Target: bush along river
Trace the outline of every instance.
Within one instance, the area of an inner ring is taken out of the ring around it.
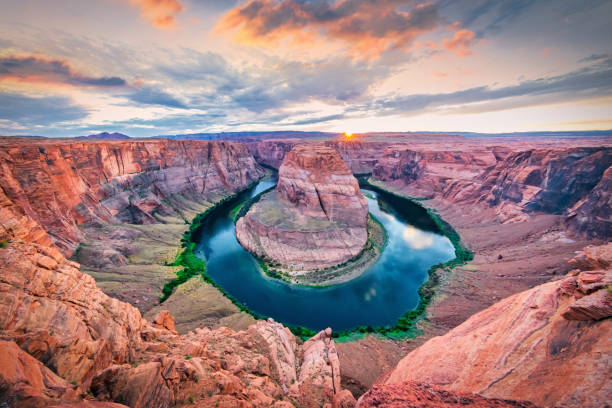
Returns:
[[[235,234],[234,218],[240,215],[239,207],[261,193],[275,186],[275,178],[262,180],[247,190],[224,200],[208,211],[196,217],[183,239],[183,250],[178,256],[174,264],[183,266],[176,279],[164,287],[164,297],[168,296],[176,286],[197,274],[220,290],[240,308],[258,318],[270,317],[290,327],[295,334],[306,338],[327,327],[332,327],[335,337],[347,338],[357,333],[376,332],[387,336],[400,337],[415,335],[415,322],[423,313],[433,294],[433,289],[438,279],[435,271],[439,268],[450,268],[470,260],[473,255],[462,247],[457,233],[435,213],[406,198],[395,195],[367,183],[367,179],[360,178],[362,189],[368,201],[370,212],[386,229],[387,243],[379,259],[360,276],[345,283],[323,288],[294,285],[266,276],[255,258],[238,243]]]

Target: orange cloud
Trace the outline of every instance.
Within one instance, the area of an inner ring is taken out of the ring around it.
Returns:
[[[350,53],[358,57],[373,58],[381,55],[384,51],[392,49],[409,49],[418,35],[435,29],[441,21],[436,4],[420,4],[408,12],[397,9],[406,2],[399,0],[340,0],[335,2],[321,1],[312,3],[295,0],[249,0],[248,2],[227,12],[218,23],[214,31],[218,33],[233,33],[236,41],[244,44],[274,46],[288,41],[294,44],[311,44],[323,40],[327,42],[339,42],[347,46]]]
[[[462,57],[466,56],[471,55],[471,46],[476,42],[475,37],[475,33],[466,29],[462,29],[455,32],[452,39],[444,38],[443,43],[446,49],[455,51],[458,56]]]
[[[175,16],[185,9],[178,0],[130,0],[131,3],[139,7],[140,7],[142,16],[151,22],[157,27],[162,28],[170,28],[174,26],[176,22]]]
[[[75,72],[68,62],[63,60],[32,56],[2,56],[0,59],[0,81],[23,82],[86,87],[108,88],[121,87],[127,86],[127,82],[123,79],[118,77],[102,77],[90,76]]]

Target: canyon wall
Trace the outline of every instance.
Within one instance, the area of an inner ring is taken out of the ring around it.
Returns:
[[[47,245],[49,237],[64,254],[72,254],[83,237],[77,226],[86,223],[125,222],[139,224],[162,222],[160,216],[180,212],[180,204],[172,198],[176,196],[202,201],[213,200],[244,188],[261,177],[263,172],[243,145],[223,142],[182,141],[165,140],[78,142],[38,140],[24,142],[4,138],[0,151],[0,202],[4,213],[0,236],[1,240],[17,238],[25,234],[10,223],[14,220],[26,216],[40,226],[27,228],[38,243]]]
[[[239,333],[224,327],[216,330],[198,329],[180,337],[174,330],[174,320],[168,312],[162,312],[150,322],[143,319],[137,309],[130,305],[109,297],[100,291],[91,277],[80,272],[79,265],[65,259],[57,249],[33,243],[11,242],[0,249],[0,404],[9,403],[16,407],[40,407],[53,404],[79,401],[89,393],[89,399],[120,402],[132,408],[166,407],[190,403],[198,407],[273,406],[277,408],[293,407],[292,401],[302,407],[317,407],[339,401],[354,403],[350,396],[341,391],[339,362],[330,330],[323,331],[302,345],[298,345],[296,339],[286,327],[272,321],[260,321]]]
[[[536,212],[563,215],[570,230],[590,238],[607,238],[612,236],[612,215],[610,193],[610,169],[612,165],[612,147],[580,147],[554,150],[532,149],[509,153],[500,149],[460,152],[417,151],[407,147],[400,149],[394,146],[389,148],[375,166],[372,178],[383,181],[403,183],[411,194],[424,197],[439,197],[456,204],[481,204],[496,208],[500,222],[520,222],[526,220],[530,213]]]
[[[326,140],[317,143],[333,148],[340,153],[343,160],[349,167],[354,174],[371,173],[377,161],[382,155],[384,150],[389,144],[386,142],[370,142],[347,140]],[[270,140],[246,143],[248,149],[255,159],[260,163],[273,168],[278,169],[282,163],[285,157],[291,150],[295,146],[299,144],[309,144],[303,140],[295,139],[290,139],[286,140]]]
[[[263,174],[243,147],[227,143],[147,141],[90,143],[41,142],[23,145],[24,154],[19,154],[14,145],[2,147],[2,172],[9,177],[2,179],[0,269],[0,403],[18,407],[40,407],[55,404],[78,403],[80,407],[119,407],[123,405],[95,401],[114,401],[133,408],[166,407],[188,404],[198,407],[287,407],[353,406],[355,400],[341,388],[339,362],[330,329],[323,331],[301,345],[288,329],[272,321],[260,321],[243,331],[200,328],[183,335],[177,335],[173,317],[165,310],[147,322],[135,307],[103,294],[91,276],[81,272],[79,264],[66,259],[58,247],[69,253],[73,240],[79,239],[77,224],[93,222],[145,221],[167,209],[163,202],[174,194],[187,194],[212,199],[247,186]],[[117,197],[143,191],[141,199],[130,202],[148,217],[135,219],[118,216],[128,207],[107,204],[121,202]],[[109,151],[115,152],[113,161],[99,159]],[[48,185],[43,183],[61,181],[68,184]],[[53,223],[52,210],[61,220]],[[182,164],[174,154],[188,160]]]
[[[612,397],[612,384],[606,373],[612,372],[612,339],[609,335],[612,331],[612,243],[604,246],[588,247],[570,262],[575,268],[563,279],[544,284],[505,299],[478,313],[443,336],[433,338],[406,356],[390,374],[384,384],[401,384],[407,380],[431,384],[455,392],[477,393],[486,397],[530,401],[541,406],[582,407],[598,407]]]

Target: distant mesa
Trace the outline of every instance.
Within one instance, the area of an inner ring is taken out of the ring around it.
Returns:
[[[85,139],[106,140],[126,140],[131,139],[131,137],[121,133],[115,132],[111,133],[107,132],[100,132],[102,133],[95,134],[91,134],[87,136],[80,136],[75,138],[78,139]]]
[[[289,269],[297,274],[339,265],[360,254],[367,241],[368,203],[360,190],[358,182],[337,151],[330,147],[319,145],[297,145],[287,155],[279,169],[279,176],[276,189],[262,196],[236,224],[237,237],[242,246],[259,257]]]

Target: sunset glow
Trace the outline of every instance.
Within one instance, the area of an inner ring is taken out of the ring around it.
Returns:
[[[343,132],[347,128],[359,128],[362,132],[383,131],[510,132],[523,131],[611,129],[612,125],[612,23],[612,2],[577,3],[570,1],[503,2],[477,0],[465,2],[434,1],[427,3],[351,0],[247,0],[243,1],[177,0],[3,1],[0,22],[0,134],[72,136],[103,131],[119,131],[135,136],[203,132],[287,130]]]

